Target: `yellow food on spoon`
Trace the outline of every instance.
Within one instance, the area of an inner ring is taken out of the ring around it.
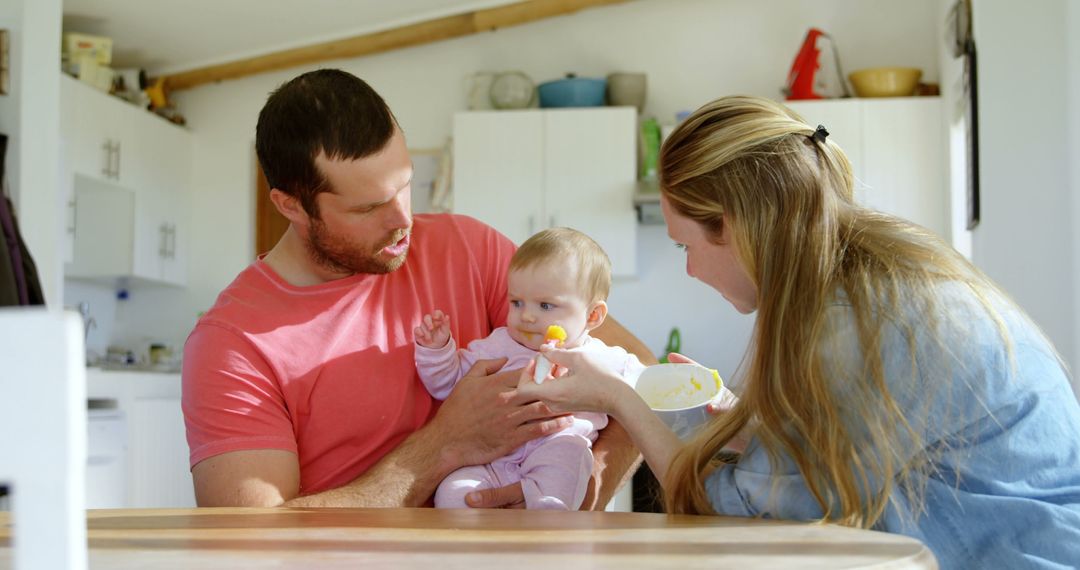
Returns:
[[[559,325],[549,325],[546,331],[544,339],[544,343],[546,344],[552,341],[557,341],[555,344],[556,347],[563,345],[567,337],[566,331]]]

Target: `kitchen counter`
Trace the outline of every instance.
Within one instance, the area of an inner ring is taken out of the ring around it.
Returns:
[[[87,399],[94,401],[117,401],[138,398],[179,398],[181,393],[180,372],[162,372],[143,369],[105,369],[92,367],[87,369]]]
[[[740,518],[628,513],[447,509],[219,509],[101,510],[88,512],[89,568],[239,568],[271,566],[275,568],[444,568],[540,570],[582,568],[642,569],[743,568],[937,568],[933,554],[918,541],[902,536],[830,525],[792,523]],[[11,522],[7,513],[0,513],[0,567],[11,566]]]

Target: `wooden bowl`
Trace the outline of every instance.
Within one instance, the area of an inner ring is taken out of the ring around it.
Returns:
[[[923,72],[916,68],[890,67],[882,67],[857,70],[848,75],[858,97],[900,97],[913,95]]]

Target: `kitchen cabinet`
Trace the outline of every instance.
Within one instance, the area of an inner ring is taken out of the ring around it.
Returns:
[[[87,369],[87,396],[94,409],[108,410],[125,419],[124,434],[111,436],[112,448],[121,447],[125,450],[123,473],[113,476],[123,478],[126,492],[120,498],[112,491],[117,486],[115,480],[105,480],[103,475],[88,479],[88,500],[100,508],[178,508],[196,506],[188,461],[189,456],[181,405],[181,382],[179,374],[131,371],[111,371]],[[119,439],[123,445],[114,442]]]
[[[128,163],[124,154],[133,148],[131,125],[122,107],[124,103],[85,84],[61,73],[61,125],[62,137],[66,142],[66,157],[73,172],[127,186],[132,186],[131,171],[124,168]]]
[[[812,125],[822,124],[829,130],[829,138],[842,147],[852,164],[856,179],[856,199],[872,208],[904,218],[933,231],[946,241],[950,241],[949,207],[942,103],[940,97],[906,97],[877,99],[863,98],[784,102]]]
[[[72,261],[65,266],[65,274],[89,277],[112,277],[131,273],[133,258],[133,223],[135,208],[135,197],[132,191],[103,180],[74,175],[70,191],[73,195],[69,201],[70,217],[67,230],[73,253]]]
[[[611,258],[614,275],[631,276],[636,272],[636,215],[632,199],[636,182],[637,117],[633,107],[607,107],[601,108],[557,109],[457,113],[454,118],[454,154],[453,211],[481,219],[519,244],[541,229],[563,226],[575,228],[595,239]]]
[[[64,245],[66,277],[104,280],[126,277],[156,283],[183,285],[186,281],[186,234],[188,221],[192,152],[192,139],[189,132],[139,108],[97,91],[70,77],[61,76],[61,117],[62,147],[61,185],[68,194],[67,240]],[[114,209],[125,191],[130,196],[131,206]],[[103,265],[103,256],[112,262]]]

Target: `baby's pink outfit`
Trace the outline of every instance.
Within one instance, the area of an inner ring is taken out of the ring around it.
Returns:
[[[501,487],[520,481],[527,508],[574,510],[579,508],[584,498],[593,465],[592,444],[608,422],[606,414],[576,413],[571,426],[557,433],[530,441],[509,454],[488,464],[463,467],[450,474],[439,486],[435,495],[435,507],[440,508],[465,508],[465,494],[477,489]],[[524,368],[538,352],[521,345],[511,338],[506,327],[500,327],[485,338],[472,341],[466,349],[458,350],[453,337],[443,348],[433,349],[416,345],[415,357],[419,376],[430,393],[439,400],[445,400],[455,385],[470,369],[477,360],[508,357],[505,369]],[[610,347],[601,341],[586,335],[580,347],[572,350],[590,353],[604,365],[632,383],[644,368],[636,356],[619,347]]]

